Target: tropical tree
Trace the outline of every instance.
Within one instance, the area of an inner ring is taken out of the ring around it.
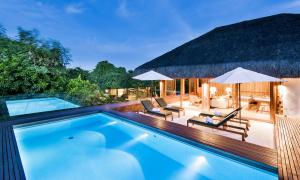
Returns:
[[[52,92],[63,92],[67,84],[65,65],[70,61],[70,56],[68,51],[61,44],[56,41],[43,41],[39,39],[37,30],[27,31],[20,28],[19,27],[18,40],[11,39],[2,35],[0,38],[0,70],[1,74],[0,81],[0,95],[26,94]]]
[[[117,68],[112,64],[107,61],[102,61],[98,63],[97,64],[95,68],[91,73],[91,79],[94,83],[98,84],[101,88],[105,89],[108,88],[112,88],[117,85],[118,81],[116,81],[110,84],[108,84],[104,81],[109,80],[112,81],[114,80],[110,79],[110,76],[115,76],[116,70]],[[104,85],[103,83],[104,82]]]
[[[74,79],[78,77],[80,75],[83,80],[88,80],[90,75],[89,71],[83,69],[79,67],[74,67],[76,68],[71,68],[67,69],[67,75],[69,79]]]
[[[20,94],[53,93],[67,92],[68,94],[77,98],[85,105],[103,104],[113,101],[110,97],[104,93],[104,89],[119,88],[125,88],[142,86],[143,82],[137,81],[132,79],[133,74],[132,70],[127,72],[125,68],[121,67],[117,67],[107,61],[100,61],[91,73],[78,67],[66,69],[66,67],[71,61],[71,56],[70,51],[59,42],[55,40],[47,40],[40,38],[40,34],[38,30],[26,30],[22,28],[18,28],[18,39],[9,38],[6,34],[6,30],[0,23],[0,96]]]
[[[142,86],[145,84],[143,82],[132,79],[133,73],[133,71],[130,71],[126,72],[126,69],[122,67],[116,67],[112,64],[107,61],[102,61],[97,64],[95,69],[91,72],[91,79],[94,83],[98,84],[100,88],[104,89],[121,88],[126,88]]]
[[[67,87],[67,91],[70,96],[75,97],[84,105],[96,105],[105,104],[111,102],[111,98],[107,95],[103,93],[96,84],[91,83],[89,80],[83,80],[80,75],[77,78],[73,79],[70,80]]]
[[[31,30],[26,30],[20,27],[18,27],[18,34],[19,42],[32,46],[38,46],[39,41],[38,36],[39,38],[39,31],[35,29]]]

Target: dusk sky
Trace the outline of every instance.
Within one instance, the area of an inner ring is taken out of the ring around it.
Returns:
[[[11,37],[16,37],[16,30],[18,26],[28,29],[37,28],[40,32],[42,37],[55,39],[60,41],[64,46],[70,49],[73,60],[71,64],[72,67],[79,66],[85,69],[93,69],[97,62],[101,60],[107,60],[118,66],[123,66],[129,69],[133,69],[146,62],[216,27],[241,21],[284,12],[289,13],[300,13],[300,0],[126,0],[96,0],[78,1],[56,0],[0,0],[0,22],[7,30],[7,34]]]

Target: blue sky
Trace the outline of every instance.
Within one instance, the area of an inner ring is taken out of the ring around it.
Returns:
[[[16,28],[20,26],[26,29],[37,28],[40,32],[42,37],[55,39],[60,41],[63,45],[71,50],[73,62],[71,64],[72,67],[79,66],[85,69],[93,69],[96,63],[101,60],[107,60],[118,66],[123,66],[129,69],[133,69],[142,64],[190,40],[199,36],[215,27],[254,18],[285,12],[300,13],[300,0],[86,0],[88,1],[68,0],[0,0],[0,23],[6,27],[8,36],[16,37]]]

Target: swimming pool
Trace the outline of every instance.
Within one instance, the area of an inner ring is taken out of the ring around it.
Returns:
[[[8,109],[10,117],[11,116],[13,116],[27,114],[42,112],[49,111],[65,109],[74,108],[79,106],[61,99],[57,98],[37,98],[35,99],[13,100],[6,101],[6,105]]]
[[[88,115],[72,118],[59,121],[20,127],[15,127],[14,131],[24,170],[27,179],[65,179],[126,179],[130,180],[135,179],[212,179],[278,179],[277,175],[233,160],[229,158],[221,156],[206,150],[195,147],[181,141],[143,127],[130,123],[125,120],[102,113]]]

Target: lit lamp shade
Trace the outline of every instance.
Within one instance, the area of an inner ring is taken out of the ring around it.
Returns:
[[[216,94],[217,90],[217,88],[215,87],[210,87],[210,95],[213,96]]]
[[[231,95],[232,91],[232,88],[228,87],[227,86],[225,90],[227,94],[227,95]]]
[[[278,87],[279,95],[282,97],[286,95],[286,91],[287,91],[285,86],[283,85],[279,85]]]

